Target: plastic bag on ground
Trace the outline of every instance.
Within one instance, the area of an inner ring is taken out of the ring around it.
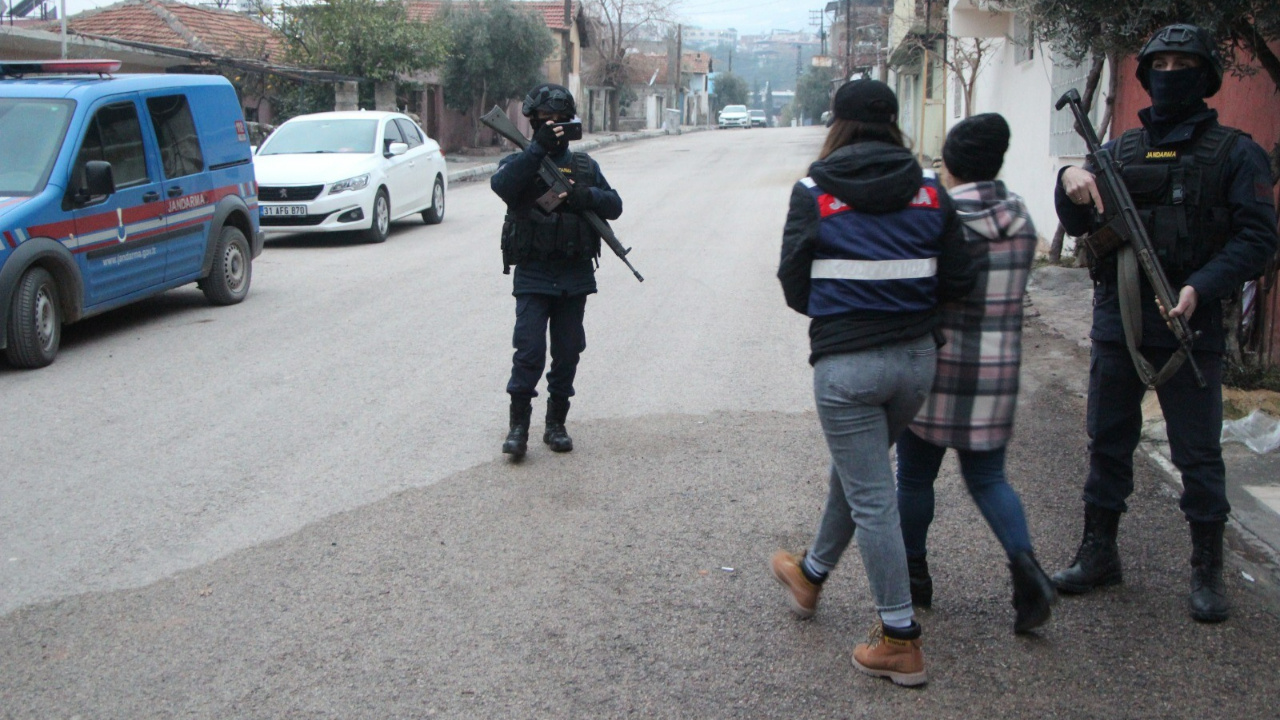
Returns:
[[[1221,442],[1237,441],[1244,444],[1256,453],[1264,454],[1280,448],[1280,421],[1256,409],[1246,416],[1237,420],[1225,421],[1222,428]]]

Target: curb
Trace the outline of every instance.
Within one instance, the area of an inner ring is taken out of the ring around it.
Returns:
[[[576,151],[585,152],[616,143],[663,137],[672,134],[664,130],[648,130],[642,131],[619,133],[613,133],[573,143],[570,148]],[[494,162],[461,170],[449,172],[448,177],[448,183],[465,182],[486,179],[498,170],[498,163]],[[699,126],[697,127],[683,128],[673,134],[681,134],[709,130],[709,128]]]

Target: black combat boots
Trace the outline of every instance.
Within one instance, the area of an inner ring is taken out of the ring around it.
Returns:
[[[1057,599],[1057,594],[1053,585],[1030,551],[1018,553],[1012,557],[1009,564],[1012,577],[1013,591],[1012,603],[1015,609],[1015,633],[1024,633],[1042,625],[1049,620],[1051,613],[1051,606]]]
[[[510,426],[508,435],[503,444],[502,450],[504,454],[512,455],[514,459],[521,459],[526,453],[532,410],[531,397],[526,395],[512,395],[510,407]]]
[[[1059,591],[1070,594],[1082,594],[1099,587],[1122,583],[1122,571],[1117,544],[1118,524],[1122,513],[1085,503],[1085,525],[1083,539],[1072,566],[1052,575],[1052,582]]]
[[[1228,618],[1229,610],[1222,576],[1223,566],[1223,541],[1224,521],[1211,522],[1190,522],[1193,550],[1191,558],[1192,573],[1191,592],[1189,599],[1190,616],[1197,621],[1209,623],[1222,622]]]
[[[573,443],[565,428],[565,422],[570,406],[569,398],[564,396],[550,395],[548,401],[546,419],[546,427],[543,440],[554,452],[570,452],[573,448]]]
[[[933,588],[932,581],[927,562],[927,556],[920,556],[916,557],[908,555],[907,560],[910,593],[913,605],[919,608],[926,609],[931,607]]]

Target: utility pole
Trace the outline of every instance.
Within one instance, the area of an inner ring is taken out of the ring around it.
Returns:
[[[849,79],[852,74],[852,38],[851,25],[852,5],[851,0],[843,0],[845,24],[845,60],[844,79]]]
[[[676,98],[677,105],[679,109],[681,118],[680,123],[683,124],[685,111],[684,102],[683,70],[682,41],[682,24],[677,24],[676,45],[675,72]]]
[[[810,10],[810,26],[817,24],[819,28],[820,48],[820,54],[824,56],[827,54],[826,36],[825,29],[825,10]]]

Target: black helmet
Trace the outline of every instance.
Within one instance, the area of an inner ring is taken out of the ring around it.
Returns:
[[[574,99],[568,89],[560,85],[547,83],[540,85],[531,90],[523,101],[522,112],[524,116],[529,117],[539,110],[550,113],[559,114],[577,115]]]
[[[1149,91],[1149,75],[1154,54],[1164,52],[1177,52],[1190,54],[1201,58],[1211,73],[1206,91],[1205,97],[1212,97],[1221,87],[1224,69],[1216,44],[1208,31],[1203,28],[1188,24],[1173,24],[1160,29],[1151,37],[1138,54],[1138,65],[1136,74],[1143,88]]]

